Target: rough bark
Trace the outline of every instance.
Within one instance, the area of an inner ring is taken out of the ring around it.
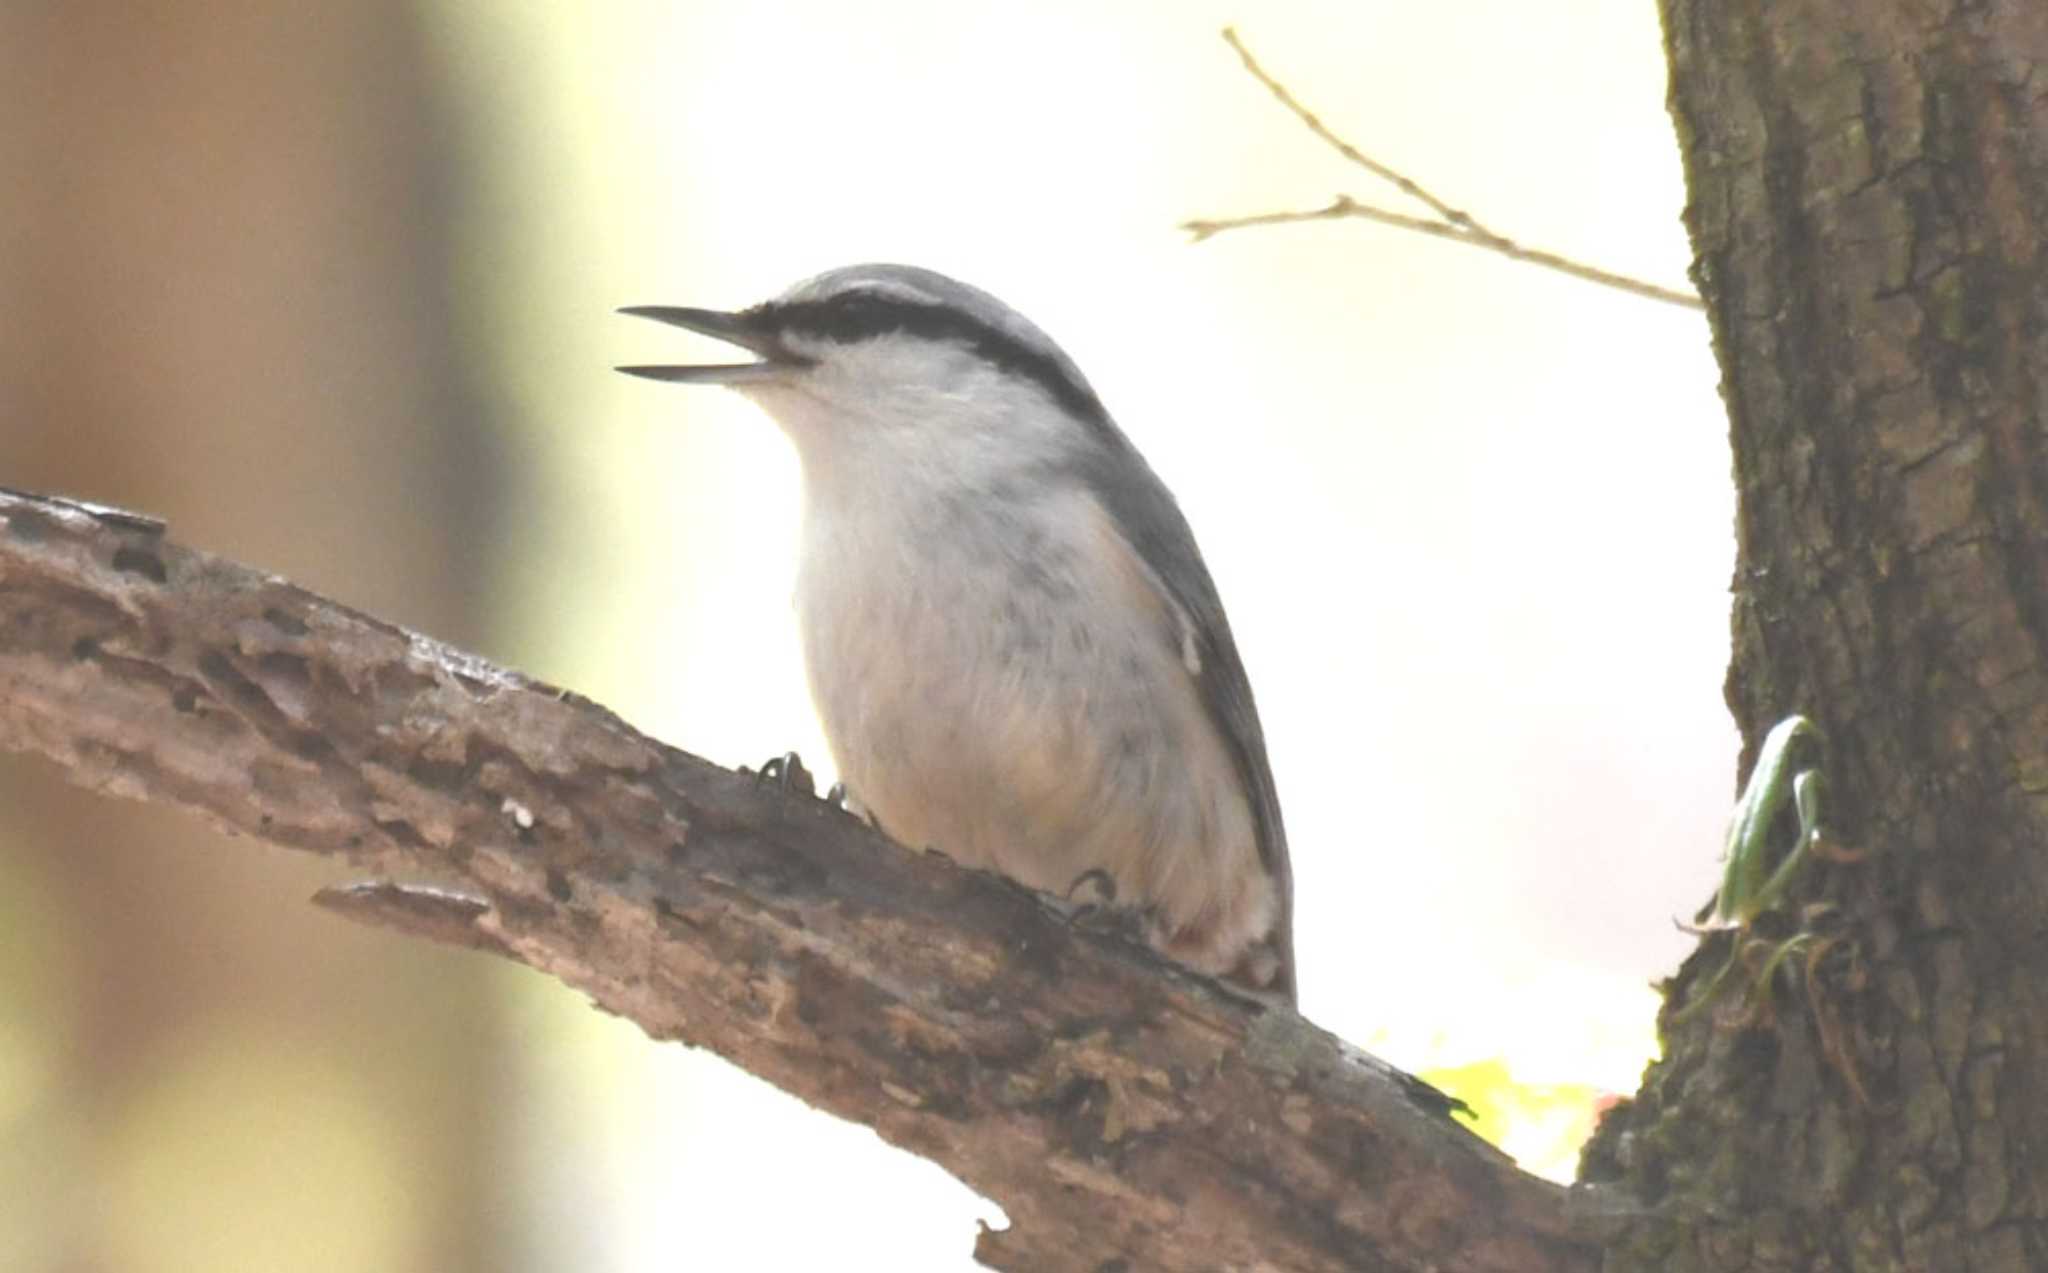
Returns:
[[[1526,1176],[1451,1120],[1440,1095],[1284,1011],[1244,1002],[1110,935],[1078,928],[1041,898],[998,877],[904,850],[809,795],[714,766],[644,738],[601,709],[238,565],[175,545],[144,518],[34,497],[0,494],[0,745],[47,754],[87,786],[188,808],[235,832],[447,887],[438,890],[383,883],[326,894],[329,906],[406,931],[506,954],[578,987],[657,1037],[707,1046],[778,1085],[939,1162],[1005,1207],[1013,1226],[981,1237],[979,1256],[1015,1269],[1434,1269],[1535,1273],[1593,1268],[1592,1249],[1567,1236],[1563,1190]]]
[[[1865,857],[1823,867],[1750,937],[1774,943],[1805,930],[1817,937],[1763,986],[1683,1018],[1736,939],[1711,937],[1673,982],[1664,1020],[1666,1055],[1633,1105],[1608,1120],[1587,1159],[1587,1177],[1620,1180],[1664,1217],[1638,1226],[1609,1255],[1610,1270],[2019,1270],[2048,1268],[2048,640],[2048,435],[2048,7],[2034,0],[1900,4],[1899,0],[1663,0],[1672,97],[1689,185],[1687,217],[1723,374],[1741,499],[1729,700],[1751,752],[1773,721],[1796,710],[1821,723],[1838,837]]]

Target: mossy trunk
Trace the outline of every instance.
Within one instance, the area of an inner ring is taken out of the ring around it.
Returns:
[[[1665,1053],[1634,1102],[1611,1115],[1587,1156],[1586,1177],[1618,1181],[1651,1211],[1609,1252],[1609,1270],[2048,1270],[2048,650],[2048,5],[2039,0],[1662,0],[1675,117],[1690,191],[1686,216],[1723,376],[1740,496],[1730,701],[1751,756],[1778,718],[1803,712],[1822,726],[1834,840],[1861,858],[1819,863],[1785,901],[1741,932],[1712,934],[1673,980],[1663,1022]],[[1715,1001],[1687,1014],[1734,950],[1740,962]]]

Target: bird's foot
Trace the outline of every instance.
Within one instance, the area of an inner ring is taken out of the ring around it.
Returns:
[[[1084,908],[1110,905],[1114,903],[1117,891],[1114,878],[1103,868],[1090,868],[1079,875],[1071,882],[1063,895],[1066,901]],[[1092,896],[1082,897],[1085,889]]]
[[[765,761],[755,773],[759,781],[775,785],[786,791],[812,796],[816,795],[815,780],[796,752],[790,751]]]
[[[844,781],[833,782],[826,792],[823,798],[825,802],[854,816],[870,823],[876,822],[873,816],[851,791]]]
[[[803,763],[797,753],[790,751],[765,761],[757,770],[742,768],[741,772],[753,774],[758,782],[775,785],[786,792],[818,798],[814,776]],[[879,821],[852,793],[844,782],[834,782],[822,796],[822,802],[879,829]]]
[[[1152,943],[1152,926],[1150,914],[1145,908],[1117,905],[1117,887],[1114,878],[1103,868],[1092,868],[1076,876],[1062,896],[1062,907],[1070,923],[1093,932],[1119,937],[1136,944],[1147,945]]]

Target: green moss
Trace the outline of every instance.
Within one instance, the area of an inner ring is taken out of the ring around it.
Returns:
[[[1931,277],[1920,293],[1923,310],[1933,331],[1945,343],[1962,344],[1967,336],[1968,291],[1962,268],[1949,265]]]

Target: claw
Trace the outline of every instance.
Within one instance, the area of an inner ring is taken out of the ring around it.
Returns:
[[[1102,898],[1096,905],[1114,904],[1116,896],[1116,887],[1114,879],[1106,870],[1098,867],[1089,869],[1083,872],[1072,881],[1063,896],[1069,901],[1076,900],[1075,896],[1085,886],[1092,884],[1101,890]]]
[[[1148,909],[1116,906],[1117,888],[1114,877],[1103,868],[1091,868],[1076,876],[1062,896],[1068,921],[1077,927],[1120,938],[1137,945],[1153,945],[1153,919]]]
[[[791,751],[770,759],[762,764],[757,775],[760,781],[774,784],[786,791],[792,791],[806,795],[815,795],[815,781],[796,752]]]
[[[826,804],[837,809],[875,829],[882,830],[879,820],[854,794],[844,781],[832,783],[823,798]]]

